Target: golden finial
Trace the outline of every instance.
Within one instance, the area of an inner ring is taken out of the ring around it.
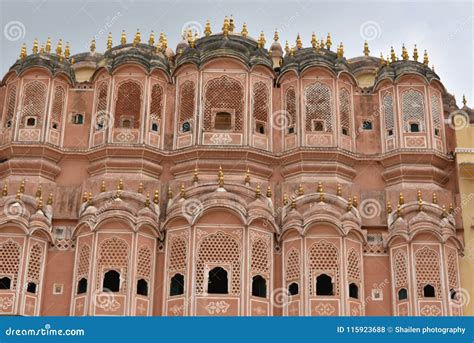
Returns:
[[[228,36],[229,32],[229,20],[227,16],[225,16],[223,25],[222,30],[222,32],[224,36]]]
[[[16,199],[20,200],[21,198],[22,193],[19,191],[17,191],[16,198]]]
[[[302,184],[299,184],[298,189],[298,196],[300,196],[304,195],[304,190]]]
[[[342,188],[339,182],[337,185],[337,187],[336,192],[337,196],[342,196]]]
[[[293,47],[291,47],[290,52],[290,56],[295,56],[295,48]]]
[[[70,63],[72,65],[75,63],[75,59],[73,58],[71,58]]]
[[[350,197],[348,198],[347,211],[351,211],[353,207],[353,205],[352,198]]]
[[[20,188],[19,189],[22,194],[25,192],[25,180],[22,180],[20,184]]]
[[[291,200],[291,207],[292,209],[296,209],[296,200],[295,195],[292,195]]]
[[[447,211],[446,210],[446,206],[444,205],[442,205],[442,218],[446,218],[448,215]]]
[[[43,202],[42,197],[41,197],[37,199],[37,205],[36,209],[38,210],[42,210],[43,208]]]
[[[284,205],[288,205],[289,201],[287,193],[284,193],[283,198],[283,203]]]
[[[358,207],[358,199],[356,195],[354,195],[353,198],[352,202],[354,207]]]
[[[185,198],[186,196],[185,187],[184,183],[182,183],[180,189],[180,196],[181,198]]]
[[[219,187],[223,187],[224,185],[224,174],[221,166],[219,166],[218,175],[218,183]]]
[[[198,170],[196,167],[194,170],[193,178],[193,182],[197,183],[199,181],[198,174]]]
[[[276,43],[279,39],[279,36],[277,28],[274,33],[274,37],[273,38]]]
[[[145,207],[149,207],[150,205],[150,195],[151,194],[147,193],[145,203]]]
[[[399,196],[399,203],[400,205],[404,205],[404,198],[403,193],[400,193]]]
[[[327,50],[330,50],[332,43],[332,42],[331,38],[330,33],[328,33],[326,41],[326,46]]]
[[[464,94],[463,97],[462,101],[464,106],[467,106],[467,100]]]
[[[234,19],[232,15],[230,16],[229,25],[229,32],[232,33],[233,33],[233,32],[235,28]]]
[[[148,43],[149,45],[154,46],[155,40],[154,32],[153,29],[150,33]]]
[[[166,51],[167,47],[167,38],[166,34],[163,34],[163,39],[161,45],[162,43],[162,50],[165,51]]]
[[[449,212],[450,214],[454,214],[454,208],[452,203],[450,203],[449,206]]]
[[[168,187],[167,196],[168,194],[168,199],[172,199],[173,197],[173,192],[171,186]]]
[[[438,204],[437,194],[435,193],[433,193],[432,196],[432,203],[434,204]]]
[[[397,216],[399,216],[400,218],[401,214],[401,205],[399,202],[397,205]]]
[[[337,50],[337,57],[339,58],[343,58],[344,54],[344,50],[343,43],[341,42]]]
[[[64,52],[64,57],[67,59],[69,59],[70,55],[70,47],[69,42],[66,42],[66,46]]]
[[[123,180],[121,177],[118,184],[118,189],[122,190],[124,189],[124,185]]]
[[[95,39],[92,39],[90,46],[90,52],[93,53],[96,51],[96,43]]]
[[[418,210],[421,211],[423,210],[423,201],[420,197],[420,199],[418,199]]]
[[[270,185],[268,185],[267,188],[266,196],[269,198],[273,197],[272,196],[272,190]]]
[[[115,198],[120,199],[121,199],[122,195],[122,190],[120,189],[120,185],[117,185]]]
[[[417,193],[417,200],[420,201],[418,200],[422,199],[422,194],[421,190],[418,190]]]
[[[110,31],[107,38],[107,49],[109,52],[112,48],[113,44],[112,34]]]
[[[242,37],[246,37],[248,36],[248,32],[246,23],[243,23],[243,25],[241,33]]]
[[[323,191],[323,186],[322,182],[318,182],[317,192],[320,193],[324,192]]]
[[[364,56],[369,56],[370,52],[367,40],[364,43],[364,51],[363,49]]]
[[[8,194],[8,187],[6,183],[5,183],[2,190],[2,196],[7,196]]]
[[[50,54],[51,52],[52,42],[51,44],[51,39],[52,38],[48,37],[46,44],[45,50],[46,54]]]
[[[261,194],[260,184],[257,184],[255,192],[255,197],[258,198],[262,195]]]
[[[387,54],[386,59],[386,65],[389,66],[390,65],[390,61],[389,54]]]
[[[249,167],[246,172],[245,181],[246,184],[250,183],[250,172]]]
[[[264,33],[265,32],[261,31],[260,36],[258,42],[258,48],[264,48],[266,42],[265,38]]]
[[[187,36],[188,43],[191,48],[195,48],[195,38],[191,30],[189,30]]]
[[[47,201],[47,205],[51,205],[49,206],[53,205],[53,193],[49,193],[49,195]]]
[[[156,204],[160,203],[159,202],[159,191],[157,190],[155,190],[154,194],[154,198],[153,202]],[[169,194],[170,198],[172,198],[172,194],[170,186],[168,190],[168,196]],[[171,197],[170,195],[171,193]]]
[[[325,200],[325,196],[323,192],[320,192],[319,197],[319,202],[324,202]]]
[[[88,197],[87,199],[88,205],[92,205],[92,192],[90,192],[88,193]]]
[[[141,34],[139,30],[138,28],[134,38],[133,45],[135,48],[139,43],[140,45],[141,39]]]
[[[287,40],[285,43],[285,50],[286,54],[289,54],[290,52],[290,48]]]
[[[45,53],[45,50],[44,45],[42,42],[39,53],[41,54],[41,55]]]
[[[38,52],[38,41],[36,37],[34,40],[32,51],[33,54],[37,54]]]
[[[205,26],[205,28],[204,33],[206,37],[208,37],[212,34],[210,22],[211,21],[207,20]]]
[[[36,196],[37,198],[42,196],[42,185],[40,184],[37,189],[36,194]]]
[[[106,190],[106,184],[104,180],[103,180],[101,184],[100,192],[101,190],[101,192],[105,192]]]
[[[83,193],[82,202],[87,202],[88,196],[88,192],[85,192]]]
[[[138,188],[137,192],[141,194],[143,193],[144,189],[144,187],[143,182],[140,182]]]
[[[392,205],[390,201],[388,201],[387,204],[387,213],[390,213],[388,214],[392,213]]]
[[[429,64],[429,62],[427,50],[426,49],[424,53],[423,64],[426,66],[430,65]]]
[[[402,44],[402,56],[403,60],[409,60],[409,55],[407,50],[404,44]]]
[[[27,55],[27,48],[25,42],[22,46],[21,50],[20,57],[22,60],[26,59]]]
[[[380,65],[383,66],[386,64],[382,51],[380,54]]]
[[[418,61],[418,56],[419,58],[418,51],[416,44],[415,43],[414,48],[413,57],[414,61]]]
[[[311,44],[313,49],[318,49],[319,47],[318,48],[318,43],[317,38],[315,33],[314,32],[312,33]]]
[[[395,62],[396,60],[396,56],[393,46],[391,48],[391,62]]]
[[[296,41],[296,45],[297,49],[301,49],[303,45],[302,46],[302,41],[299,33],[298,33]]]
[[[126,40],[126,34],[125,30],[122,30],[121,37],[121,45],[125,45],[127,43]]]

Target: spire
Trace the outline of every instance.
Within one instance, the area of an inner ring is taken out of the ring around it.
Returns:
[[[380,54],[380,65],[383,66],[387,63],[386,62],[384,58],[382,51]]]
[[[62,39],[59,39],[58,44],[57,42],[56,53],[59,57],[62,53]]]
[[[288,41],[286,41],[285,44],[285,49],[284,47],[286,54],[289,54],[290,50],[289,43],[288,45]]]
[[[230,16],[229,25],[229,32],[232,33],[233,33],[233,32],[235,28],[234,20],[232,15]]]
[[[301,38],[299,33],[298,33],[296,41],[296,45],[297,49],[301,49],[302,47],[302,43]]]
[[[341,42],[338,48],[337,53],[337,57],[339,58],[343,58],[344,56],[344,50],[343,43]]]
[[[413,57],[414,61],[418,61],[418,56],[419,58],[418,51],[416,44],[415,43],[414,48]]]
[[[423,64],[426,66],[430,65],[429,64],[429,62],[427,50],[426,49],[424,53]]]
[[[101,184],[101,190],[99,191],[104,192],[106,191],[106,184],[104,180],[103,180]]]
[[[271,198],[272,196],[272,190],[270,185],[268,185],[266,194],[267,198]]]
[[[260,36],[258,42],[258,48],[264,48],[266,42],[265,38],[264,33],[265,32],[261,31]]]
[[[92,39],[90,46],[90,52],[93,53],[96,51],[96,43],[95,39]]]
[[[47,201],[47,205],[51,205],[49,206],[53,205],[53,193],[49,193],[49,195]]]
[[[5,183],[2,190],[2,196],[8,196],[8,185]]]
[[[163,36],[161,44],[162,44],[162,51],[166,51],[167,47],[167,38],[166,34],[163,33]]]
[[[273,38],[275,42],[278,42],[279,38],[278,30],[276,29],[274,33],[274,37]]]
[[[229,26],[230,26],[228,17],[226,16],[225,16],[223,25],[222,30],[222,32],[225,37],[227,37],[229,33]]]
[[[370,52],[367,40],[365,40],[364,45],[364,51],[363,49],[364,56],[369,56]]]
[[[336,192],[337,196],[342,196],[342,188],[340,184],[338,182]]]
[[[149,39],[148,42],[149,45],[154,46],[155,38],[153,29],[150,33]]]
[[[218,175],[218,184],[221,189],[224,185],[224,174],[221,166],[219,166]]]
[[[463,95],[462,102],[465,108],[466,105],[467,107],[467,100],[465,96],[466,95]]]
[[[404,61],[409,60],[409,56],[406,48],[404,44],[402,44],[402,57]]]
[[[391,48],[391,62],[395,62],[396,60],[396,56],[393,46]]]
[[[22,60],[26,59],[27,55],[27,50],[26,45],[24,42],[21,49],[20,57]]]
[[[298,196],[300,196],[304,195],[304,189],[302,185],[303,184],[299,184],[298,189]]]
[[[196,168],[194,169],[193,178],[193,182],[196,183],[199,181],[198,170],[198,168]]]
[[[70,47],[69,42],[66,42],[66,44],[64,52],[64,56],[67,60],[70,56]]]
[[[141,39],[141,34],[139,30],[138,28],[134,38],[133,45],[135,48],[139,43],[140,45]]]
[[[159,202],[159,192],[160,191],[156,190],[155,189],[154,198],[153,202],[156,204],[160,203]],[[171,192],[171,196],[172,198],[172,194]]]
[[[32,51],[33,54],[37,54],[38,52],[38,41],[36,37],[34,40]]]
[[[330,50],[332,43],[332,42],[331,38],[330,33],[328,33],[326,41],[326,46],[327,50]]]
[[[39,53],[42,54],[46,53],[45,52],[44,43],[42,43],[40,49]]]
[[[387,204],[387,213],[390,213],[388,214],[392,213],[393,210],[392,205],[390,201],[388,201]]]
[[[140,182],[138,188],[137,192],[141,194],[143,193],[144,187],[143,182]]]
[[[51,46],[52,46],[51,42],[51,38],[49,36],[46,43],[46,45],[45,50],[46,54],[50,54],[51,52]]]
[[[112,38],[112,34],[110,31],[107,38],[107,49],[109,52],[112,48],[113,42]]]
[[[212,34],[210,22],[211,21],[207,20],[205,26],[205,28],[204,33],[206,37],[208,37]]]
[[[262,195],[261,194],[260,184],[257,184],[255,192],[255,197],[258,198]]]
[[[185,197],[186,199],[186,194],[185,187],[184,183],[182,183],[180,189],[180,197],[184,199]]]
[[[317,38],[315,33],[313,31],[311,40],[311,44],[313,48],[314,49],[318,49],[318,43]]]
[[[245,181],[246,184],[249,184],[250,182],[250,172],[249,167],[246,172]]]
[[[121,37],[121,45],[125,45],[126,43],[126,34],[125,30],[122,30]]]
[[[246,23],[244,21],[241,33],[242,37],[247,37],[248,35],[248,31]]]

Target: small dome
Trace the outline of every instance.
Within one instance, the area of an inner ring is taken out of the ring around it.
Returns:
[[[184,34],[183,35],[182,40],[177,44],[176,48],[176,52],[178,53],[182,50],[183,51],[190,46]]]
[[[277,57],[282,57],[283,55],[283,50],[281,45],[278,41],[274,41],[270,47],[270,51],[272,52],[272,56]]]
[[[175,55],[173,51],[170,47],[167,47],[165,51],[165,56],[169,58],[175,57],[173,56]]]

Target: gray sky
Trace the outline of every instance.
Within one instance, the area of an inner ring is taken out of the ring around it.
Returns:
[[[48,0],[0,0],[0,21],[2,32],[0,43],[0,73],[2,77],[18,57],[22,43],[26,41],[29,54],[35,37],[44,43],[49,35],[52,39],[54,49],[59,38],[71,42],[71,53],[87,52],[91,37],[97,37],[97,51],[105,50],[107,32],[112,31],[115,45],[119,42],[121,30],[126,29],[128,42],[132,39],[138,27],[142,34],[142,41],[147,41],[150,30],[157,32],[164,31],[168,37],[169,44],[174,50],[184,26],[200,30],[204,26],[206,19],[210,19],[213,32],[221,31],[224,16],[233,14],[238,32],[245,20],[251,36],[257,37],[262,29],[265,33],[268,47],[272,40],[274,29],[279,29],[282,45],[286,39],[293,45],[299,32],[306,47],[310,45],[311,34],[314,30],[318,38],[330,31],[335,47],[340,41],[344,43],[346,57],[362,56],[363,41],[368,38],[371,54],[378,57],[382,50],[386,56],[393,45],[397,54],[401,54],[402,42],[407,46],[411,59],[413,47],[416,43],[422,59],[424,49],[428,50],[430,62],[449,91],[455,95],[459,105],[463,94],[468,98],[468,103],[472,108],[474,100],[473,52],[474,48],[474,7],[472,1],[309,1],[235,1],[213,0],[198,1],[178,0],[158,1],[130,0],[102,1],[80,0],[70,1]]]

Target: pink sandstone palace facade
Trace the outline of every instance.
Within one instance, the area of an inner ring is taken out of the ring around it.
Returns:
[[[464,246],[456,168],[453,156],[455,137],[447,116],[458,108],[433,69],[428,66],[428,56],[409,56],[404,46],[402,54],[379,58],[370,56],[367,43],[360,57],[346,58],[342,43],[335,50],[329,36],[322,41],[313,35],[310,47],[304,47],[299,36],[294,47],[281,48],[277,34],[269,48],[262,33],[258,39],[249,38],[246,26],[238,32],[227,18],[221,31],[212,33],[208,23],[201,37],[188,32],[173,52],[165,35],[143,42],[138,32],[130,42],[123,32],[119,43],[114,44],[110,35],[104,53],[97,51],[94,40],[89,52],[71,55],[68,46],[38,46],[36,40],[31,54],[24,49],[0,84],[0,183],[0,315],[224,316],[416,315],[422,316],[461,315],[459,261]]]

